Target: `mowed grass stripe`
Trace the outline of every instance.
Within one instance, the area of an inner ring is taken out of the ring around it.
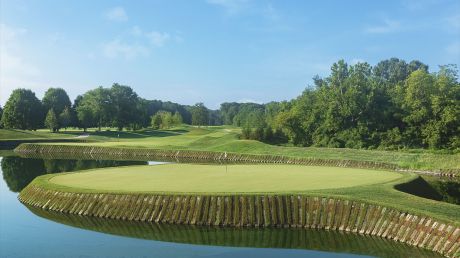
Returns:
[[[137,166],[100,169],[77,173],[58,175],[51,178],[50,182],[61,186],[85,190],[123,192],[153,192],[176,193],[272,193],[299,192],[323,189],[333,189],[382,183],[402,178],[401,174],[393,172],[348,168],[284,165],[227,165],[169,164],[152,166]]]

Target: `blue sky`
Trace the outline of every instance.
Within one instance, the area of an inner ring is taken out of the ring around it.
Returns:
[[[19,87],[30,88],[41,98],[48,87],[64,87],[72,99],[90,89],[100,86],[108,87],[115,82],[133,87],[140,96],[149,99],[169,100],[185,104],[204,102],[209,108],[216,108],[224,101],[247,101],[260,102],[287,100],[298,96],[305,87],[311,84],[313,75],[327,76],[331,64],[341,58],[350,63],[366,61],[373,65],[384,58],[397,57],[407,60],[417,59],[429,65],[432,72],[436,70],[438,65],[451,63],[460,65],[460,1],[425,0],[411,1],[269,1],[234,0],[158,1],[46,1],[0,0],[0,104],[3,106],[12,90]]]

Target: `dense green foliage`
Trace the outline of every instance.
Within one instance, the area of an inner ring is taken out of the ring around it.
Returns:
[[[192,120],[192,125],[199,125],[197,126],[204,125],[208,125],[209,116],[209,112],[207,108],[205,107],[203,103],[198,103],[191,108]]]
[[[69,107],[65,107],[65,109],[60,113],[58,118],[60,127],[67,129],[67,127],[71,125],[72,121],[72,114]]]
[[[182,124],[182,117],[177,111],[173,116],[170,112],[164,111],[158,111],[156,114],[151,117],[151,125],[153,129],[165,129]]]
[[[386,79],[377,75],[382,62],[378,64],[374,69],[364,62],[349,67],[344,61],[340,61],[332,66],[332,74],[324,79],[316,78],[316,89],[307,89],[300,97],[293,101],[291,110],[278,114],[278,124],[286,132],[294,144],[309,146],[346,147],[351,148],[400,148],[404,147],[459,148],[460,122],[460,86],[453,70],[448,67],[443,67],[437,74],[429,74],[423,69],[407,72],[402,76],[399,70],[394,70],[387,71],[390,79]],[[406,64],[396,59],[389,60],[400,65]],[[410,63],[404,71],[410,70]]]
[[[61,88],[49,88],[45,93],[45,94],[42,100],[42,103],[44,107],[44,110],[48,111],[52,108],[54,112],[57,116],[58,115],[62,113],[66,107],[71,107],[71,102],[69,97],[65,90]]]
[[[118,128],[119,131],[125,128],[136,130],[136,129],[148,127],[154,124],[154,128],[168,128],[179,123],[193,123],[193,114],[195,114],[195,121],[197,125],[208,125],[212,119],[211,112],[202,104],[198,104],[192,107],[186,106],[171,102],[164,102],[157,100],[146,100],[141,98],[128,86],[115,84],[110,88],[105,88],[101,87],[87,92],[83,95],[76,98],[73,109],[76,110],[77,118],[76,125],[84,129],[95,126],[100,128],[105,126]],[[152,123],[152,118],[157,114],[162,115],[163,121],[158,116],[156,123]],[[165,114],[171,114],[171,118],[166,118]]]
[[[137,112],[137,104],[139,100],[137,95],[130,87],[117,84],[114,84],[110,90],[110,95],[112,104],[113,112],[113,126],[118,128],[120,130],[131,125],[135,125],[139,120]]]
[[[46,116],[45,121],[45,126],[53,132],[57,131],[58,125],[59,123],[55,113],[53,109],[51,108],[50,108]]]
[[[294,145],[305,146],[361,148],[383,148],[390,149],[409,148],[456,149],[460,147],[460,85],[458,79],[458,72],[455,66],[441,66],[437,73],[428,73],[428,67],[419,61],[406,62],[395,58],[379,62],[374,68],[366,63],[360,63],[350,66],[342,60],[332,65],[330,76],[324,78],[314,77],[315,86],[306,89],[299,97],[289,102],[274,102],[263,105],[251,103],[223,103],[220,110],[225,124],[254,128],[253,137],[247,137],[243,132],[243,138],[262,140],[259,136],[264,128],[271,127],[275,129],[281,129]]]
[[[46,113],[45,120],[45,127],[49,128],[54,132],[58,131],[62,127],[67,127],[71,124],[72,115],[70,110],[71,104],[70,98],[64,89],[60,88],[50,88],[46,91],[42,101],[43,109]],[[51,128],[48,120],[52,118],[47,117],[52,110],[56,119]]]
[[[11,128],[27,130],[34,130],[39,128],[43,126],[43,111],[41,102],[37,98],[34,93],[30,90],[24,89],[17,89],[13,91],[5,105],[2,116],[1,121],[2,127],[9,129]]]

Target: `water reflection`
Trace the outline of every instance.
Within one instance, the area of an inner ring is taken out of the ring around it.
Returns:
[[[19,192],[31,182],[35,177],[46,174],[83,170],[86,169],[120,166],[137,165],[146,165],[147,161],[127,161],[105,160],[87,160],[65,159],[35,159],[23,158],[15,156],[9,156],[2,159],[1,166],[3,173],[3,177],[9,189],[14,192]]]
[[[144,257],[153,251],[161,257],[186,257],[198,257],[192,252],[202,252],[204,257],[214,257],[210,255],[216,250],[225,250],[230,257],[246,255],[247,257],[262,256],[273,256],[295,257],[291,250],[299,251],[297,258],[311,253],[310,249],[324,252],[314,253],[312,257],[355,257],[355,255],[366,255],[376,257],[439,257],[438,254],[381,238],[331,231],[322,231],[299,229],[244,229],[174,225],[162,225],[150,223],[130,222],[72,215],[53,212],[27,207],[33,214],[21,210],[26,210],[16,198],[15,194],[9,194],[4,184],[0,184],[0,190],[6,190],[0,199],[1,207],[0,211],[1,219],[7,222],[2,227],[2,237],[0,237],[0,257],[52,257],[51,250],[57,251],[54,257],[62,257],[64,253],[69,257],[81,257],[82,250],[88,250],[90,246],[96,245],[97,253],[89,257],[110,257],[116,255],[120,257]],[[60,159],[46,158],[24,158],[7,155],[0,161],[3,177],[10,191],[19,192],[36,177],[43,174],[113,166],[142,165],[148,164],[148,161],[116,160],[89,160],[79,157],[73,158],[64,155]],[[19,255],[27,251],[20,245],[24,242],[36,243],[34,247],[29,246],[33,255]],[[226,247],[252,247],[258,249],[230,248]],[[146,252],[136,256],[132,254],[143,250]],[[72,227],[60,228],[61,223]],[[106,248],[100,243],[106,243],[111,247]],[[156,240],[143,242],[137,239]],[[194,244],[192,245],[177,245],[176,243]],[[49,233],[42,235],[44,229]],[[226,256],[220,253],[217,257]],[[52,223],[47,221],[54,221],[60,224]],[[77,248],[73,243],[79,243]],[[99,234],[95,232],[101,232],[106,234]],[[62,248],[57,250],[57,246]]]
[[[151,240],[199,245],[237,247],[270,248],[303,249],[375,256],[380,257],[404,258],[409,257],[443,257],[436,253],[381,238],[341,232],[320,230],[292,229],[282,228],[245,228],[241,229],[233,228],[162,224],[116,220],[65,214],[28,207],[35,215],[60,223],[79,228],[115,235]]]

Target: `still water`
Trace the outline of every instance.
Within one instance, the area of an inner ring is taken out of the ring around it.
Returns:
[[[45,211],[24,206],[17,199],[18,192],[36,177],[43,174],[100,167],[156,164],[154,162],[138,161],[29,159],[12,156],[0,157],[2,178],[0,185],[0,257],[76,257],[80,258],[99,257],[249,257],[402,257],[439,257],[437,254],[384,239],[336,232],[296,229],[239,229],[208,227],[199,227],[130,222],[76,216]]]

